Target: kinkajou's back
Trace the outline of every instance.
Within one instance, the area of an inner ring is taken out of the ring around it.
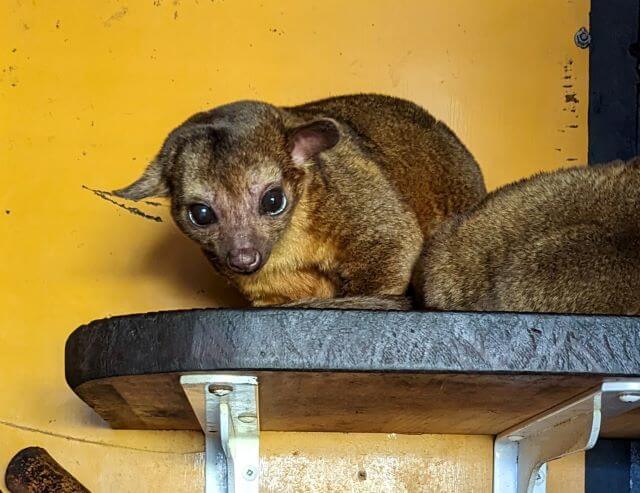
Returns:
[[[626,163],[619,161],[600,166],[572,168],[535,176],[495,191],[469,212],[446,222],[426,245],[415,275],[419,303],[429,308],[450,310],[636,314],[640,309],[640,158]]]

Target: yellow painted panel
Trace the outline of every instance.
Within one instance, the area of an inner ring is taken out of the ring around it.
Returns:
[[[336,94],[371,91],[406,97],[421,104],[451,125],[476,155],[491,187],[535,172],[586,160],[587,53],[573,46],[572,32],[588,22],[589,0],[484,0],[451,0],[256,1],[240,0],[57,0],[5,0],[0,3],[0,375],[0,422],[23,427],[0,426],[0,470],[15,450],[32,443],[51,444],[63,464],[76,467],[81,478],[93,478],[100,491],[126,491],[125,482],[161,470],[187,488],[203,441],[196,433],[111,431],[65,387],[62,350],[67,336],[78,324],[108,315],[164,309],[238,304],[237,295],[213,275],[196,247],[180,236],[169,220],[166,208],[159,208],[162,224],[145,220],[116,208],[81,187],[113,188],[131,181],[155,152],[169,129],[193,112],[236,99],[254,98],[287,105]],[[335,463],[319,461],[311,448],[324,439],[296,436],[316,464],[308,466],[317,479],[325,463],[325,475],[347,484],[353,476],[335,477]],[[459,437],[427,437],[434,463],[456,456]],[[266,436],[263,451],[266,464],[277,464],[279,438]],[[462,472],[445,491],[467,491]],[[335,448],[348,447],[350,436],[332,436]],[[398,443],[416,447],[416,454],[427,454],[409,437],[398,437]],[[160,466],[153,455],[123,447],[165,452]],[[398,452],[398,470],[405,471],[409,455]],[[71,438],[63,440],[28,431],[25,427]],[[109,444],[98,447],[80,440]],[[487,461],[486,449],[476,460]]]
[[[579,452],[565,457],[549,463],[548,468],[547,493],[585,492],[585,475],[584,471],[585,465],[585,453]]]
[[[412,492],[457,493],[465,491],[489,491],[491,487],[492,455],[492,438],[482,436],[451,436],[425,435],[405,436],[395,435],[308,433],[283,433],[265,432],[261,449],[261,490],[268,493],[307,492],[372,492],[389,493]],[[93,492],[129,492],[164,491],[174,493],[202,491],[204,485],[203,453],[191,451],[146,451],[92,444],[0,426],[1,437],[14,445],[17,449],[35,444],[44,448]],[[14,453],[0,447],[0,462],[5,464]]]
[[[192,451],[143,450],[133,447],[108,446],[71,439],[61,436],[17,429],[0,424],[0,463],[2,467],[1,475],[4,479],[4,470],[8,462],[17,451],[29,446],[39,446],[45,448],[52,456],[93,493],[109,492],[128,493],[163,492],[180,493],[202,492],[204,484],[204,456],[199,447]]]
[[[414,492],[455,493],[470,491],[490,492],[492,483],[492,458],[493,438],[484,436],[443,435],[350,434],[268,433],[261,451],[264,457],[261,464],[265,476],[261,484],[261,490],[269,493],[292,492]]]

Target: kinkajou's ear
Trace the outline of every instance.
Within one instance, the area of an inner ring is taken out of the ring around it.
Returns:
[[[163,166],[158,159],[154,159],[148,166],[143,173],[141,177],[126,187],[112,191],[114,195],[128,199],[134,200],[138,200],[150,197],[165,197],[169,195],[169,189],[168,184],[163,172]]]
[[[295,164],[301,164],[311,159],[318,154],[335,146],[340,141],[340,133],[336,123],[332,119],[324,118],[294,128],[288,132],[288,138],[289,150],[292,159]]]

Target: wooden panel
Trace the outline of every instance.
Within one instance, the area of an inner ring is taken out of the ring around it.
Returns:
[[[139,315],[99,320],[77,330],[67,341],[66,375],[71,388],[114,427],[150,429],[199,429],[178,381],[180,374],[200,371],[254,374],[259,377],[263,430],[296,431],[495,434],[595,386],[607,377],[640,375],[640,319],[629,317],[571,316],[493,313],[382,312],[272,309],[268,310],[200,310]],[[608,433],[637,434],[639,423],[633,415],[612,421]]]
[[[640,423],[640,407],[632,411],[624,414],[612,419],[607,419],[603,424],[601,435],[610,438],[640,438],[640,433],[638,427],[638,423]]]
[[[560,375],[597,374],[612,376],[640,376],[640,318],[629,317],[494,313],[374,312],[363,311],[262,309],[244,310],[219,309],[151,313],[100,320],[78,329],[69,337],[66,347],[66,378],[72,389],[87,381],[109,377],[175,372],[244,370],[323,371],[510,373],[514,374],[545,373]]]
[[[566,376],[438,374],[425,374],[322,372],[254,372],[259,377],[261,424],[262,430],[285,431],[300,431],[413,433],[495,434],[578,394],[594,386],[603,379],[593,376]],[[83,383],[75,391],[115,428],[170,429],[200,429],[178,382],[178,374],[155,374],[126,377],[115,377]]]

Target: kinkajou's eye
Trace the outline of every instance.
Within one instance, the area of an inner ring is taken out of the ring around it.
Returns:
[[[189,219],[197,226],[206,226],[215,223],[217,219],[215,214],[211,207],[204,204],[192,204],[188,210]]]
[[[275,187],[268,190],[263,196],[261,200],[262,213],[273,216],[281,214],[285,209],[287,205],[287,200],[282,189],[279,187]]]

